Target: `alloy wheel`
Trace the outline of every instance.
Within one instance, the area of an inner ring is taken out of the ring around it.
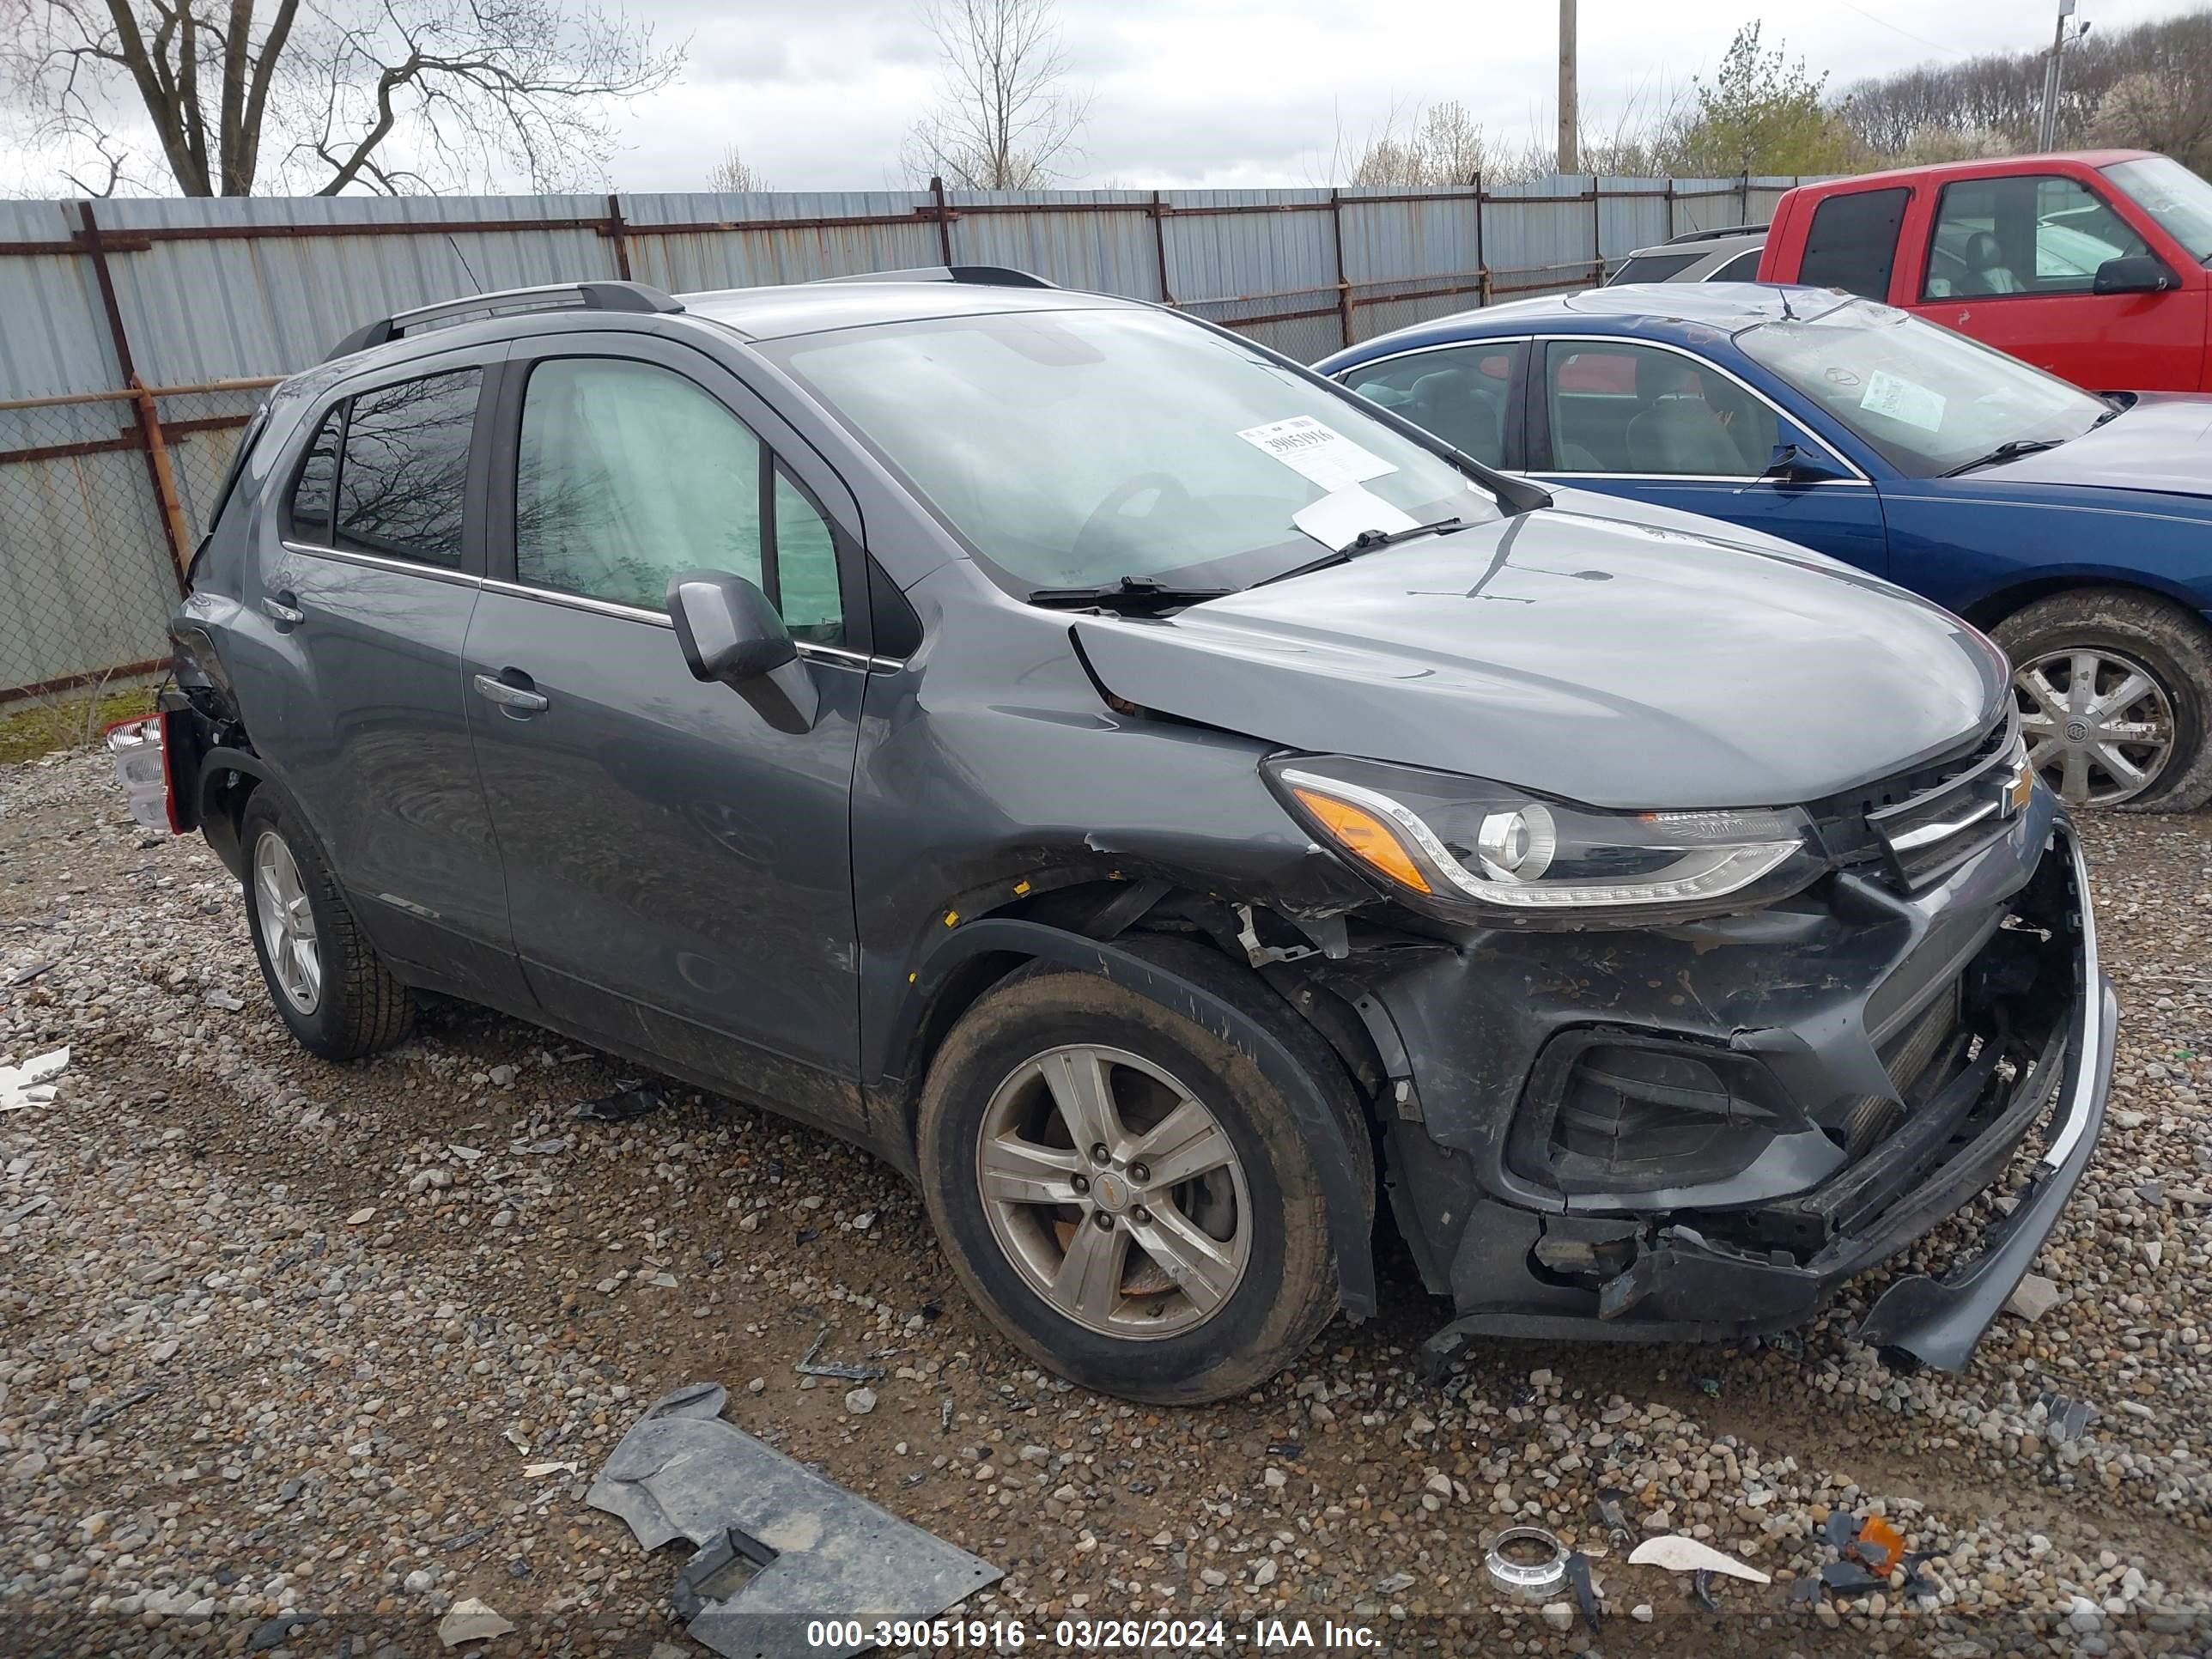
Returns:
[[[2017,666],[2013,678],[2033,768],[2065,799],[2075,805],[2113,805],[2132,799],[2156,783],[2166,768],[2175,741],[2175,715],[2168,697],[2148,668],[2126,656],[2105,647],[2078,647],[2046,653]]]
[[[1051,1048],[1024,1062],[999,1085],[983,1113],[975,1167],[979,1192],[993,1236],[1027,1285],[1060,1314],[1090,1330],[1116,1338],[1149,1340],[1181,1334],[1212,1319],[1233,1296],[1249,1263],[1253,1220],[1245,1178],[1229,1135],[1213,1113],[1171,1074],[1134,1054],[1095,1044]]]
[[[254,910],[272,978],[292,1006],[302,1015],[313,1015],[319,1002],[322,987],[322,967],[314,917],[295,860],[279,833],[265,830],[256,842],[253,861]]]

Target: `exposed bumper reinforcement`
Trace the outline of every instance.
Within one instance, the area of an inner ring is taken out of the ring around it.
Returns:
[[[2012,1214],[1987,1235],[1982,1253],[1941,1278],[1920,1273],[1894,1283],[1875,1305],[1856,1334],[1863,1342],[1942,1370],[1963,1370],[1973,1349],[2027,1273],[2087,1168],[2099,1137],[2107,1103],[2118,1014],[2117,1000],[2109,979],[2099,969],[2086,868],[2077,847],[2072,848],[2077,886],[2081,894],[2084,968],[2092,982],[2081,1000],[2062,1080],[2063,1104],[2052,1122],[2050,1143],[2027,1192]]]

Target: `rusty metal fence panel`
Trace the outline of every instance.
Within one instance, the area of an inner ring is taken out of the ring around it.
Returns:
[[[1439,189],[973,192],[945,191],[545,197],[0,202],[0,701],[113,673],[160,656],[165,617],[240,430],[272,378],[309,366],[361,321],[471,292],[590,278],[632,277],[680,293],[951,263],[1027,268],[1061,285],[1164,303],[1235,329],[1304,362],[1404,325],[1505,298],[1587,287],[1632,250],[1687,229],[1762,221],[1794,179],[1652,180],[1565,176],[1516,185]]]

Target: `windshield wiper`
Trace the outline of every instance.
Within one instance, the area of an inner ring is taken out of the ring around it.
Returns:
[[[2005,441],[1986,453],[1954,467],[1940,476],[1946,477],[1957,477],[1983,467],[2002,464],[2023,456],[2057,447],[2066,441],[2059,439],[2018,439]]]
[[[1462,526],[1463,521],[1459,516],[1452,516],[1428,523],[1412,526],[1395,531],[1385,532],[1371,529],[1361,532],[1346,548],[1340,550],[1351,554],[1372,550],[1426,534],[1439,533]]]
[[[1255,587],[1270,585],[1346,563],[1366,553],[1425,534],[1440,533],[1460,527],[1464,520],[1455,516],[1390,532],[1371,529],[1362,531],[1348,544],[1252,585]]]
[[[1200,589],[1178,587],[1149,577],[1124,575],[1113,582],[1083,586],[1035,589],[1027,596],[1029,603],[1053,608],[1079,608],[1092,606],[1127,611],[1147,611],[1172,605],[1192,605],[1224,597],[1234,590],[1224,588]]]

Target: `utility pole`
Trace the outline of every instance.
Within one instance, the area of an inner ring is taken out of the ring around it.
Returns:
[[[2046,64],[2038,137],[2038,149],[2047,151],[2056,148],[2057,135],[2057,102],[2061,82],[2063,50],[2067,42],[2067,18],[2075,12],[2076,0],[2059,0],[2053,42]]]
[[[1579,173],[1577,67],[1577,0],[1559,0],[1557,172],[1565,174]],[[2069,7],[2073,0],[2063,0]]]

